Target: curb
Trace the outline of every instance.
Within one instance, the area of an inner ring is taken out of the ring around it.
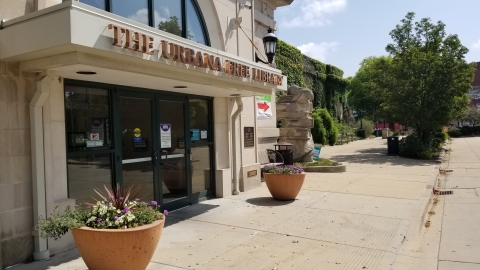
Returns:
[[[328,173],[337,173],[346,172],[346,165],[344,164],[337,166],[322,166],[306,167],[302,167],[302,168],[305,172],[309,172]]]
[[[414,233],[414,238],[418,239],[424,226],[427,215],[428,215],[429,207],[432,204],[434,195],[433,190],[439,176],[439,165],[434,165],[432,176],[426,185],[424,190],[419,200],[416,210],[412,216],[411,221],[407,230],[407,234],[411,232]]]

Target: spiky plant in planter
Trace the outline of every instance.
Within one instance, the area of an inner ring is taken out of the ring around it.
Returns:
[[[128,186],[123,194],[118,184],[115,188],[109,188],[105,186],[105,194],[95,189],[94,190],[101,198],[94,204],[76,205],[74,211],[68,206],[61,214],[57,207],[49,218],[39,218],[39,222],[36,228],[40,233],[40,237],[58,239],[71,229],[78,249],[89,269],[145,269],[152,257],[159,240],[168,211],[160,212],[156,201],[146,202],[142,201],[137,197],[141,192],[141,188]],[[119,260],[115,257],[124,258],[130,258],[127,260]]]

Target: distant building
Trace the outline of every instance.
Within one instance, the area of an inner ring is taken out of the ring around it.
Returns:
[[[472,107],[474,107],[480,110],[480,62],[477,62],[477,65],[474,80],[472,83],[472,89],[468,94],[471,100],[470,105]]]

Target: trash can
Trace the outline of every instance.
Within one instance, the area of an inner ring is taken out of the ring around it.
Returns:
[[[390,136],[387,138],[388,140],[387,144],[388,148],[388,155],[399,155],[399,137],[397,136]]]
[[[282,143],[274,144],[274,146],[276,151],[280,153],[280,155],[282,155],[284,161],[284,165],[292,165],[294,164],[293,157],[293,149],[292,151],[293,144],[292,144],[285,142],[280,142]]]

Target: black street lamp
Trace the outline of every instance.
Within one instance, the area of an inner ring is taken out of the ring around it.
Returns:
[[[268,63],[260,59],[259,59],[257,55],[255,55],[256,59],[256,62],[261,62],[267,64],[272,64],[276,51],[276,49],[278,38],[274,35],[273,30],[270,26],[268,32],[263,38],[265,53],[268,59]]]

